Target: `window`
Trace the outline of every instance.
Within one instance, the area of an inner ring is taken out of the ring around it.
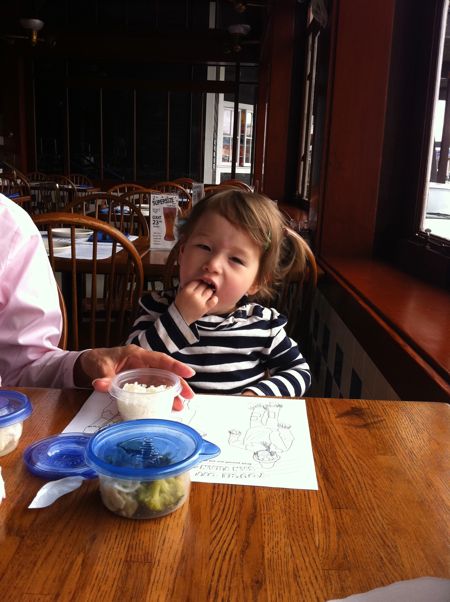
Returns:
[[[442,237],[442,227],[447,227],[450,221],[432,213],[438,213],[428,201],[428,193],[433,170],[432,163],[438,161],[444,119],[439,123],[439,108],[436,112],[437,92],[441,88],[441,97],[446,86],[436,85],[440,78],[444,53],[442,34],[449,4],[448,0],[431,0],[426,3],[400,3],[395,5],[395,17],[392,24],[387,102],[384,116],[383,145],[377,203],[377,219],[374,244],[374,256],[384,261],[392,262],[396,267],[422,280],[441,286],[448,286],[449,275],[448,256],[450,236]],[[444,74],[450,69],[444,64]],[[435,130],[438,137],[435,145],[434,134]],[[369,119],[366,124],[367,130],[371,124]]]
[[[240,136],[239,159],[239,166],[251,166],[251,161],[252,142],[253,134],[253,112],[249,110],[243,109],[240,112]]]
[[[233,156],[234,120],[234,103],[230,100],[224,100],[225,95],[220,95],[220,100],[218,104],[218,127],[217,132],[218,148],[221,148],[214,183],[218,183],[231,177]],[[236,177],[250,184],[253,156],[253,138],[254,116],[254,105],[243,103],[239,103],[238,117],[237,122],[237,142]]]
[[[226,107],[223,112],[223,126],[222,149],[222,163],[231,163],[232,159],[232,143],[233,121],[233,117],[234,111]]]
[[[251,166],[252,157],[253,135],[253,108],[243,108],[246,106],[240,104],[238,120],[239,133],[238,164],[240,167]],[[231,163],[232,159],[233,128],[234,112],[232,108],[225,105],[223,111],[222,151],[222,163]]]
[[[425,188],[424,201],[420,229],[427,234],[450,240],[450,164],[449,160],[450,136],[450,76],[449,67],[450,56],[449,5],[447,0],[443,6],[442,22],[437,67],[437,74],[435,88],[433,117],[431,130],[427,177],[427,184]]]

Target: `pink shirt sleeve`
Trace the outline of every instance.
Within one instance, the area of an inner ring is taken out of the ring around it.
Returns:
[[[73,366],[80,352],[61,351],[58,346],[61,333],[62,321],[55,279],[40,235],[30,216],[20,207],[0,193],[0,381],[3,386],[73,387]]]

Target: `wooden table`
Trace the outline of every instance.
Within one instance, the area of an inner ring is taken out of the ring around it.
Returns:
[[[47,509],[31,510],[26,508],[44,482],[26,471],[21,454],[30,442],[60,432],[76,413],[89,392],[68,390],[20,389],[29,394],[35,411],[24,424],[24,433],[17,450],[0,459],[8,495],[0,507],[0,593],[3,601],[145,601],[149,602],[256,601],[324,601],[419,576],[450,577],[449,537],[449,475],[450,407],[437,403],[307,399],[308,415],[319,486],[317,491],[193,483],[189,500],[179,511],[157,520],[135,521],[115,516],[102,505],[95,480],[84,484],[80,489],[59,499]]]
[[[144,259],[149,253],[149,240],[147,236],[140,236],[134,240],[132,242],[141,257],[144,266],[144,261],[149,261]],[[55,255],[55,272],[71,272],[72,266],[72,262],[71,258],[59,257]],[[115,268],[121,273],[125,273],[128,268],[128,254],[122,250],[117,252]],[[92,273],[92,259],[83,259],[77,256],[77,273]],[[97,274],[106,274],[111,272],[111,257],[97,260]],[[70,238],[68,240],[70,245]]]

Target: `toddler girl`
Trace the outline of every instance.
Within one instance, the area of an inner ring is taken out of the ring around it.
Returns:
[[[181,226],[175,251],[178,255],[179,271],[179,289],[154,292],[142,296],[141,310],[128,341],[144,348],[166,353],[192,367],[197,372],[188,382],[195,392],[279,396],[303,396],[310,385],[311,378],[309,367],[295,343],[285,332],[286,318],[276,310],[260,304],[272,297],[275,289],[295,264],[301,274],[306,266],[306,259],[299,235],[285,225],[283,217],[274,202],[260,194],[232,189],[208,195],[195,205],[186,222]]]

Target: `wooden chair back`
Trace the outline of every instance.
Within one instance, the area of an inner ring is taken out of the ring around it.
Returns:
[[[4,172],[0,173],[0,192],[22,206],[30,214],[32,210],[32,200],[29,183],[25,176],[19,171],[15,170],[11,172]]]
[[[220,185],[224,185],[237,187],[241,189],[249,192],[253,192],[253,190],[251,186],[244,182],[238,179],[228,179],[230,180],[225,180],[220,183]]]
[[[136,183],[129,182],[127,183],[123,183],[117,184],[109,188],[106,192],[117,195],[121,195],[127,192],[143,190],[147,190],[145,187]]]
[[[76,173],[71,173],[68,177],[75,186],[84,186],[92,188],[94,185],[92,181],[89,177],[84,174]]]
[[[144,277],[141,257],[131,241],[122,233],[113,226],[95,218],[74,213],[56,212],[34,216],[34,220],[38,228],[47,235],[49,259],[55,273],[61,273],[61,288],[67,310],[69,326],[68,344],[70,349],[76,350],[91,347],[107,347],[122,344],[126,339],[137,312],[139,298],[142,294]],[[80,244],[80,229],[91,231],[91,243],[87,242],[87,238]],[[67,245],[64,249],[57,246],[62,233],[55,228],[65,228],[64,241]],[[100,242],[108,237],[111,242]]]
[[[193,185],[196,181],[192,179],[187,177],[179,177],[181,178],[174,179],[173,182],[174,182],[184,187],[189,193],[192,189]]]
[[[34,171],[32,172],[28,172],[26,175],[29,182],[43,182],[48,181],[49,177],[48,175],[42,172],[38,171]]]
[[[41,181],[37,180],[32,182],[30,188],[32,199],[32,214],[37,214],[64,210],[67,202],[67,194],[61,192],[60,186],[57,182],[51,181]]]
[[[192,207],[192,195],[182,186],[173,181],[163,181],[152,185],[152,188],[164,192],[173,193],[178,195],[179,199],[179,206],[183,215],[187,215],[190,211]]]
[[[221,192],[225,190],[239,190],[242,192],[248,192],[250,191],[234,184],[221,183],[223,184],[209,185],[205,186],[204,189],[205,196],[212,193]]]
[[[286,330],[289,336],[301,343],[307,341],[310,316],[312,304],[317,283],[317,263],[313,252],[305,239],[299,236],[306,258],[306,270],[302,273],[297,273],[294,268],[287,275],[276,292],[272,305],[281,313],[287,317],[288,321]]]
[[[28,181],[25,179],[15,171],[13,172],[4,172],[0,173],[0,191],[7,196],[9,196],[13,199],[16,195],[18,197],[29,196],[30,194],[30,189]]]
[[[68,177],[64,175],[60,174],[48,174],[48,180],[57,183],[59,187],[60,204],[66,205],[71,202],[75,199],[77,195],[77,191],[75,183]]]
[[[67,310],[63,294],[60,287],[57,282],[58,297],[61,311],[62,319],[62,330],[60,340],[58,346],[60,348],[63,350],[67,350],[69,329]]]
[[[138,236],[149,236],[149,228],[148,219],[144,216],[139,207],[132,202],[107,192],[98,192],[75,197],[77,198],[65,207],[65,212],[72,212],[91,216],[109,223],[125,234],[130,234]]]
[[[151,188],[147,188],[139,191],[131,191],[124,193],[120,195],[120,199],[133,203],[142,210],[143,207],[146,212],[149,208],[151,194],[161,194],[161,191],[156,189]]]

